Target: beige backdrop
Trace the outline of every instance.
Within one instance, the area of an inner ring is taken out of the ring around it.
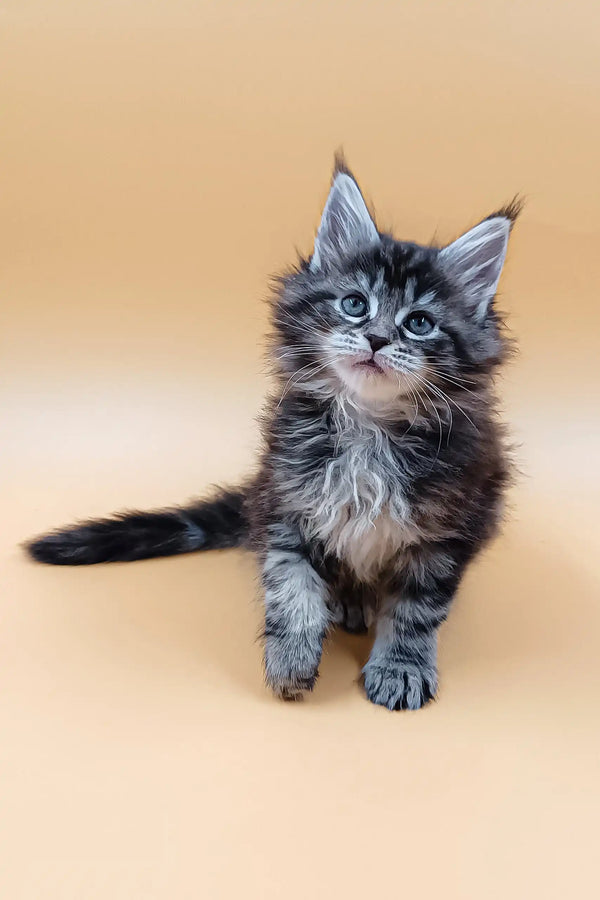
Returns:
[[[417,897],[459,899],[596,897],[599,782],[598,426],[600,17],[597,3],[489,0],[451,3],[329,0],[104,0],[3,0],[2,9],[2,466],[0,893],[9,900],[132,900]],[[268,276],[310,243],[326,193],[333,150],[341,143],[384,224],[413,239],[449,238],[521,191],[529,201],[512,241],[501,297],[523,351],[501,387],[519,448],[521,475],[504,535],[469,572],[442,640],[440,702],[416,714],[391,714],[366,702],[355,680],[368,644],[341,635],[330,642],[317,689],[305,705],[279,705],[262,687],[254,563],[237,553],[72,570],[35,566],[17,548],[23,538],[74,518],[179,501],[247,471],[258,439],[254,420],[266,385],[260,362]]]

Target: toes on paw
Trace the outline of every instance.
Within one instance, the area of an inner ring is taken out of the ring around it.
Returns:
[[[366,668],[364,675],[364,685],[368,699],[391,710],[415,710],[420,708],[435,696],[435,680],[430,673],[421,672],[418,668],[383,667],[375,666]]]

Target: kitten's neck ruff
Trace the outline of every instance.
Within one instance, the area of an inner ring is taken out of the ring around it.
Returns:
[[[375,398],[366,398],[358,396],[347,390],[342,390],[335,397],[332,404],[335,409],[335,414],[340,422],[351,421],[365,423],[371,420],[381,426],[387,423],[411,422],[419,414],[419,410],[409,397],[399,396],[391,400],[382,400]]]
[[[384,398],[373,396],[362,396],[352,391],[349,387],[330,377],[324,377],[318,381],[298,381],[291,385],[286,375],[280,374],[280,389],[279,406],[283,403],[287,395],[310,398],[318,405],[328,406],[340,422],[373,422],[383,426],[387,421],[390,425],[404,422],[416,424],[417,420],[423,421],[433,414],[431,403],[428,410],[412,396],[399,394],[391,398]]]

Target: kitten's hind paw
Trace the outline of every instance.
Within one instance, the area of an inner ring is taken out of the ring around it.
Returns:
[[[372,702],[392,710],[417,710],[434,698],[437,690],[437,675],[434,667],[420,666],[416,663],[372,663],[368,662],[363,671],[363,683],[368,699]]]
[[[341,623],[341,628],[348,633],[356,635],[366,634],[368,630],[363,609],[360,605],[347,605],[344,609],[344,615]]]

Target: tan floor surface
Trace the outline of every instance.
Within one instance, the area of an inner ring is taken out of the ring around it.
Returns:
[[[599,155],[600,19],[597,3],[494,2],[265,2],[6,0],[2,4],[2,508],[0,703],[0,895],[7,900],[132,900],[410,897],[429,898],[593,898],[598,897],[599,705],[598,384],[600,241]],[[74,570],[35,566],[20,553],[17,542],[50,526],[124,507],[147,507],[183,501],[214,482],[235,480],[250,467],[257,436],[254,421],[266,384],[260,361],[268,275],[309,245],[326,192],[333,149],[341,143],[384,224],[413,239],[449,238],[521,190],[529,198],[500,287],[523,351],[502,386],[522,469],[505,533],[469,572],[442,640],[440,702],[416,714],[391,714],[367,703],[355,681],[368,644],[342,635],[331,640],[315,694],[304,705],[280,705],[262,687],[254,563],[237,553]]]

